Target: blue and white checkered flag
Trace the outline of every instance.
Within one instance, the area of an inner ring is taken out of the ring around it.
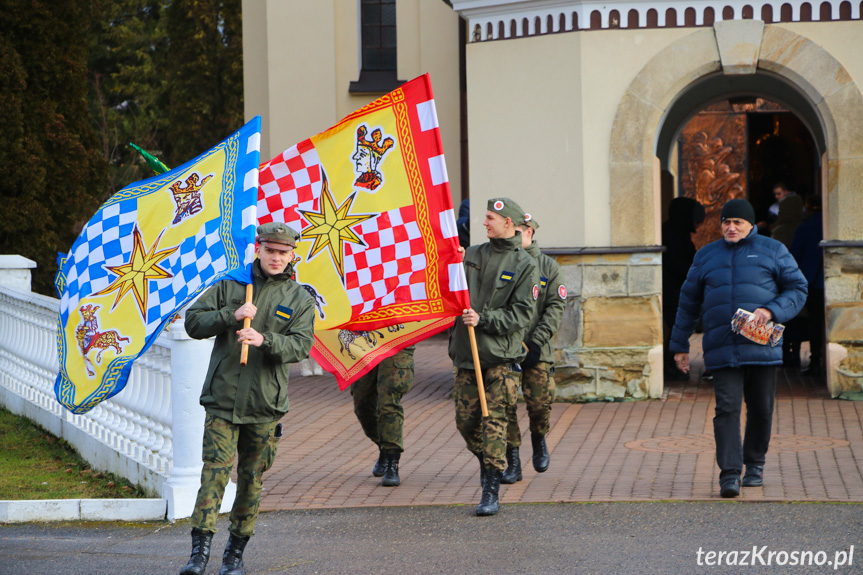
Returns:
[[[133,361],[145,353],[177,311],[217,281],[230,278],[249,284],[254,251],[261,120],[258,116],[220,144],[182,166],[124,188],[107,201],[85,226],[59,270],[55,284],[61,300],[58,337],[60,368],[54,388],[58,401],[73,413],[84,413],[124,389]]]

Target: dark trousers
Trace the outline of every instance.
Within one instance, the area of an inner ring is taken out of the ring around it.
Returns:
[[[720,477],[727,475],[740,474],[744,464],[749,465],[763,466],[770,441],[776,384],[776,366],[744,366],[739,368],[729,368],[713,371],[716,403],[714,422],[714,429],[717,463],[721,470]],[[740,425],[741,406],[744,399],[747,407],[745,435],[741,446]]]

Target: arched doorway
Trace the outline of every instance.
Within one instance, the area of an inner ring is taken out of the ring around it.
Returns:
[[[788,105],[769,98],[773,81],[768,80],[760,90],[758,75],[747,79],[747,84],[758,92],[746,94],[735,90],[732,95],[716,94],[686,117],[681,126],[664,125],[660,138],[667,139],[666,130],[676,135],[667,156],[660,159],[662,167],[663,242],[666,246],[663,261],[663,341],[668,344],[679,290],[682,284],[680,269],[687,268],[691,261],[671,261],[691,257],[691,253],[677,245],[680,241],[679,222],[669,222],[668,207],[674,198],[685,197],[698,201],[704,209],[704,220],[691,235],[697,250],[721,237],[719,221],[721,208],[731,198],[746,198],[754,205],[760,234],[771,235],[778,224],[774,193],[776,185],[793,191],[797,197],[782,203],[784,212],[780,228],[776,228],[776,237],[790,249],[795,229],[802,223],[804,198],[819,196],[813,203],[820,206],[821,180],[820,151],[808,124]],[[823,386],[823,379],[819,380],[824,338],[823,290],[819,290],[803,313],[786,325],[783,359],[785,367],[805,369],[816,386]],[[665,379],[685,379],[666,352]],[[728,82],[722,82],[717,89],[739,88]],[[810,370],[810,357],[818,359]],[[782,90],[785,94],[794,89],[787,86]],[[669,117],[677,117],[673,106]],[[682,217],[677,206],[676,219]],[[822,217],[820,211],[811,217]]]
[[[863,300],[858,291],[831,289],[843,285],[845,274],[860,275],[845,262],[856,261],[863,246],[863,205],[858,201],[859,178],[855,176],[862,146],[858,127],[863,124],[863,95],[849,73],[835,57],[812,41],[785,28],[751,21],[722,21],[709,28],[682,37],[654,56],[632,81],[620,101],[612,128],[609,160],[612,242],[616,247],[658,245],[662,215],[663,187],[668,185],[668,160],[680,126],[703,105],[723,97],[763,95],[788,107],[808,127],[820,156],[820,168],[824,206],[825,269],[838,271],[826,277],[828,342],[827,361],[828,388],[833,396],[849,396],[863,384],[863,373],[855,368],[863,362]]]
[[[745,76],[726,76],[718,74],[700,79],[682,93],[671,105],[659,133],[656,152],[662,172],[661,201],[662,221],[667,218],[669,202],[675,197],[685,196],[695,198],[706,208],[706,218],[695,237],[697,248],[719,238],[718,221],[721,204],[734,197],[744,197],[754,205],[763,233],[768,233],[769,208],[774,203],[773,190],[776,183],[783,182],[802,197],[821,193],[821,158],[825,150],[826,140],[818,112],[794,86],[770,74],[757,73]]]

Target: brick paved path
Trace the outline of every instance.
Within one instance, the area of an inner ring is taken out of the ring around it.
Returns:
[[[406,413],[406,450],[400,465],[401,487],[385,488],[370,474],[378,450],[363,434],[353,414],[349,391],[339,392],[333,376],[300,377],[296,365],[292,372],[290,396],[291,411],[283,420],[285,432],[275,464],[265,477],[262,510],[445,504],[477,504],[480,494],[477,464],[456,429],[452,399],[452,368],[446,353],[446,338],[440,334],[417,346],[415,388],[403,399]],[[688,382],[667,382],[662,400],[554,405],[548,443],[552,455],[550,469],[544,474],[535,473],[530,463],[531,454],[527,418],[523,403],[519,407],[521,429],[526,439],[522,448],[524,481],[502,488],[502,503],[531,502],[673,500],[708,500],[719,499],[712,432],[714,403],[712,383],[698,378],[702,370],[698,356],[693,352],[693,377]],[[863,501],[863,403],[830,399],[823,382],[801,376],[796,370],[784,369],[779,372],[773,438],[767,458],[764,487],[744,488],[740,501]]]

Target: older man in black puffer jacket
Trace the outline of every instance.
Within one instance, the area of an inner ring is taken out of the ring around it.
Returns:
[[[720,468],[720,494],[725,497],[739,496],[743,464],[747,467],[742,486],[757,486],[763,484],[763,468],[770,438],[776,381],[775,366],[782,364],[782,347],[759,344],[731,331],[731,320],[738,307],[754,313],[758,324],[787,322],[798,314],[806,301],[807,282],[787,248],[778,241],[757,234],[753,207],[745,199],[735,199],[725,203],[721,213],[722,238],[702,248],[696,255],[681,292],[678,310],[670,344],[677,366],[686,373],[689,369],[689,338],[703,307],[703,343],[705,367],[713,373],[716,402],[714,425],[717,462]],[[741,402],[745,399],[747,407],[746,436],[741,445],[740,430]]]

